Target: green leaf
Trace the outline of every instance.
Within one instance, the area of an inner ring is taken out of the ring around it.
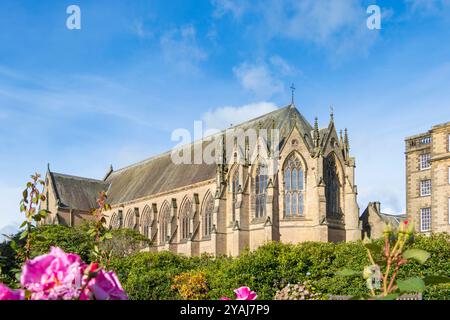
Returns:
[[[104,234],[104,237],[107,239],[112,239],[113,238],[112,233],[108,232]]]
[[[348,268],[342,268],[336,272],[336,275],[344,277],[351,276],[355,276],[360,275],[363,273],[359,271],[355,271]]]
[[[450,278],[445,276],[431,275],[433,276],[428,276],[422,279],[426,285],[434,285],[439,284],[450,283]]]
[[[47,238],[41,235],[37,234],[38,235],[34,235],[33,238],[33,239],[37,241],[41,241],[43,242],[47,240]]]
[[[27,203],[26,199],[28,198],[28,189],[25,189],[22,194],[23,196],[24,201],[25,199],[25,203]]]
[[[423,292],[425,289],[425,284],[423,280],[417,277],[413,277],[405,280],[397,280],[397,285],[400,291],[403,292]]]
[[[19,239],[21,240],[28,236],[28,230],[24,230],[26,231],[23,231]]]
[[[17,245],[16,241],[12,240],[10,242],[10,247],[14,250],[16,251],[17,249]]]
[[[19,228],[20,229],[26,226],[28,222],[26,221],[22,222],[22,223]]]
[[[44,210],[40,210],[39,213],[39,215],[43,218],[47,217],[49,212],[48,211],[43,209]]]
[[[408,259],[412,259],[422,264],[426,262],[426,260],[430,257],[430,253],[427,252],[427,251],[420,249],[408,249],[410,250],[406,250],[403,254],[403,258]]]

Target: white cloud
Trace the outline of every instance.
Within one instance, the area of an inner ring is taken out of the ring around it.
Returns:
[[[423,15],[436,14],[441,14],[443,10],[444,11],[450,7],[450,0],[405,0],[406,4],[408,5],[410,10],[414,13],[419,13]]]
[[[298,71],[295,67],[292,66],[282,58],[279,56],[271,56],[269,60],[272,66],[282,75],[292,75],[299,72]]]
[[[150,38],[154,36],[154,34],[146,28],[143,21],[141,20],[136,20],[131,27],[133,33],[137,35],[138,37],[143,39],[148,38]]]
[[[369,202],[380,201],[381,203],[381,212],[391,214],[404,214],[404,196],[402,188],[388,187],[382,183],[378,183],[375,181],[373,181],[370,187],[366,184],[360,188],[358,188],[359,193],[358,196],[358,201],[360,205],[360,215],[365,210]]]
[[[341,59],[351,54],[365,54],[379,36],[377,31],[369,30],[366,25],[367,14],[366,9],[361,0],[332,1],[328,0],[289,0],[285,1],[269,0],[257,4],[247,5],[237,1],[227,0],[225,5],[220,1],[214,1],[216,11],[233,13],[237,9],[232,9],[240,3],[240,15],[246,15],[251,18],[258,17],[258,19],[246,21],[245,27],[252,31],[248,33],[263,40],[268,41],[274,38],[284,38],[312,43],[319,47],[327,49],[333,56],[333,60]]]
[[[244,62],[233,68],[234,75],[235,75],[243,88],[253,93],[257,99],[263,99],[263,100],[271,98],[274,94],[284,93],[285,87],[282,78],[288,76],[292,76],[300,73],[297,69],[289,64],[289,63],[279,56],[270,56],[267,62],[257,62],[253,63],[249,62]]]
[[[160,43],[165,59],[169,62],[178,66],[181,71],[198,71],[198,64],[207,59],[208,55],[198,44],[195,27],[191,25],[187,25],[180,28],[176,28],[168,31],[161,36]]]
[[[244,122],[262,115],[277,109],[276,105],[272,103],[268,102],[258,102],[237,107],[229,106],[221,107],[207,112],[201,117],[207,129],[224,129],[228,127],[232,124],[235,125]]]
[[[244,89],[248,90],[255,94],[259,98],[269,98],[275,94],[283,91],[283,83],[272,74],[267,65],[263,64],[252,64],[245,62],[237,67],[233,68],[233,72],[240,82]]]
[[[242,16],[246,9],[246,4],[244,1],[222,0],[212,0],[211,2],[214,7],[213,16],[216,17],[221,17],[228,13],[230,13],[234,18],[238,18]]]

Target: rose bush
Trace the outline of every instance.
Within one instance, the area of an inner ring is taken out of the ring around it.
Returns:
[[[57,247],[52,247],[50,253],[38,256],[33,259],[26,261],[22,268],[22,273],[20,278],[20,282],[22,289],[17,290],[13,290],[0,283],[0,300],[20,300],[24,299],[35,300],[114,300],[126,300],[127,296],[114,272],[106,272],[95,263],[88,265],[84,263],[78,255],[65,252]]]

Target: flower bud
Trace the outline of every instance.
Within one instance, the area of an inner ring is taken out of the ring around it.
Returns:
[[[408,235],[412,235],[414,231],[414,224],[412,223],[408,223],[406,230],[406,234]]]
[[[404,220],[399,226],[399,230],[398,230],[400,234],[406,233],[406,232],[409,222],[408,220]]]
[[[384,225],[384,228],[383,233],[385,236],[389,236],[392,232],[392,228],[391,224],[386,222]]]

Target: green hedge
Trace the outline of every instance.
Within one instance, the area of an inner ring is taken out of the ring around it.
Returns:
[[[175,275],[188,271],[200,271],[206,273],[209,290],[208,298],[217,299],[223,296],[233,297],[233,289],[243,285],[249,286],[258,293],[259,299],[272,299],[276,291],[289,283],[297,283],[309,279],[317,291],[327,294],[350,295],[367,292],[364,280],[358,277],[344,278],[335,275],[336,271],[344,267],[361,271],[368,263],[366,250],[362,242],[333,244],[308,242],[295,245],[283,244],[274,242],[261,247],[253,252],[246,252],[236,259],[224,257],[213,258],[206,256],[198,258],[186,258],[168,252],[154,253],[142,253],[122,259],[116,259],[111,266],[116,271],[131,299],[179,299],[178,294],[171,289],[172,280]],[[402,270],[399,277],[407,277],[415,275],[424,276],[430,274],[438,274],[450,276],[450,236],[441,234],[430,237],[417,237],[413,247],[425,249],[431,253],[430,259],[423,265],[412,262]],[[424,299],[450,299],[449,287],[448,286],[430,287],[424,294]]]
[[[136,252],[139,247],[136,243],[142,243],[142,236],[130,230],[119,230],[113,232],[113,239],[108,245],[112,248],[119,248],[108,266],[117,273],[124,287],[131,299],[180,299],[178,293],[171,288],[174,276],[187,271],[204,272],[209,290],[208,299],[218,299],[223,296],[234,297],[233,290],[240,286],[249,286],[258,293],[259,299],[272,299],[277,291],[289,283],[298,283],[310,279],[315,289],[323,294],[350,295],[367,292],[364,280],[358,277],[344,278],[335,275],[336,271],[344,267],[360,271],[369,263],[363,242],[345,243],[328,243],[308,242],[294,245],[275,242],[267,244],[252,252],[244,252],[239,258],[202,256],[189,258],[167,252],[154,253],[144,252],[123,256],[126,251]],[[43,226],[36,229],[31,255],[35,256],[49,251],[50,246],[58,246],[67,252],[78,253],[86,263],[91,260],[93,243],[86,233],[86,228],[70,228],[62,226]],[[404,278],[412,276],[441,275],[450,276],[450,236],[446,234],[440,234],[429,237],[417,236],[412,247],[424,249],[431,253],[430,259],[423,265],[413,262],[402,267],[399,277]],[[2,269],[0,280],[14,286],[15,272],[21,265],[20,253],[24,242],[18,241],[18,248],[14,249],[8,244],[0,243],[0,256],[4,257],[0,262]],[[424,295],[424,299],[450,299],[450,290],[448,285],[428,287]]]

